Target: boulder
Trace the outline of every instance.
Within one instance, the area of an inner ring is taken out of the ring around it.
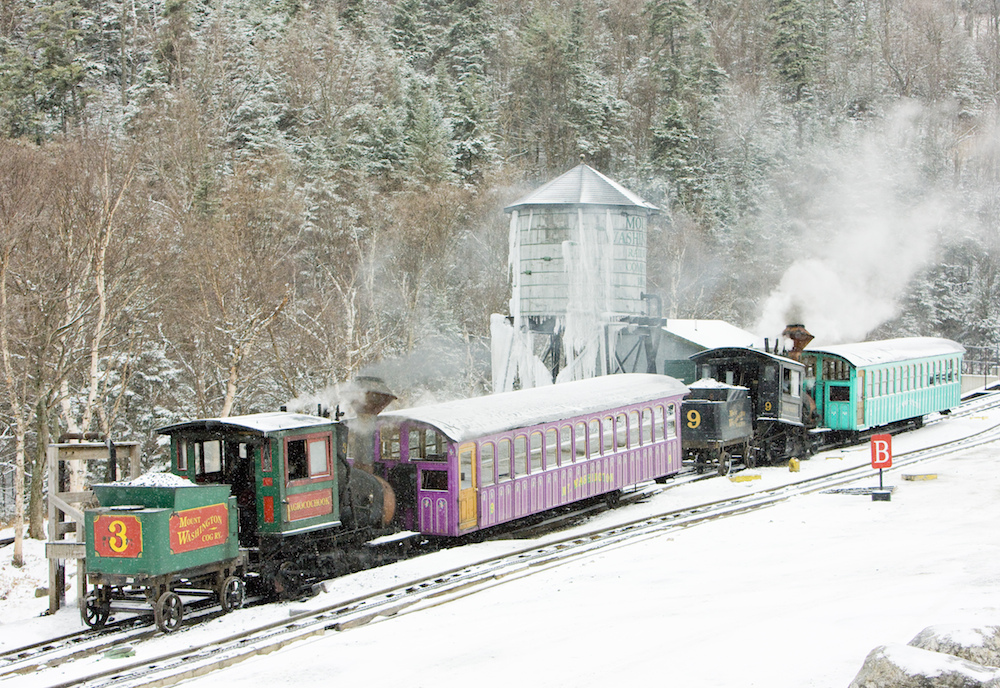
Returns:
[[[849,688],[988,688],[1000,688],[1000,670],[988,667],[947,654],[905,645],[884,645],[876,648],[867,656],[862,668],[852,682]]]
[[[1000,667],[1000,626],[973,627],[954,625],[940,625],[926,628],[908,643],[910,646],[956,656],[985,666]]]

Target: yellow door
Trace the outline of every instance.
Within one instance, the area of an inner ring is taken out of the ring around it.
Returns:
[[[459,447],[459,464],[460,480],[459,503],[459,529],[463,530],[474,527],[477,523],[476,456],[476,444],[467,442]]]

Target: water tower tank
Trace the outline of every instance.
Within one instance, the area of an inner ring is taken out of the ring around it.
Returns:
[[[597,310],[609,317],[645,314],[646,308],[642,295],[646,287],[646,241],[648,216],[659,211],[656,207],[585,164],[581,164],[506,208],[511,217],[509,257],[513,284],[511,314],[529,318],[565,317],[580,309]]]

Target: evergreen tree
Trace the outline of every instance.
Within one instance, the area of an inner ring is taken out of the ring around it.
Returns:
[[[774,8],[769,17],[773,26],[772,51],[772,59],[779,75],[787,88],[791,102],[796,103],[808,98],[812,95],[812,86],[820,57],[819,41],[820,31],[815,12],[814,0],[774,0]]]

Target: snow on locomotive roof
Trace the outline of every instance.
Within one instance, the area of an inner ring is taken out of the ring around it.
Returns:
[[[225,428],[241,428],[266,435],[270,433],[291,429],[331,424],[331,419],[298,413],[278,412],[268,412],[247,415],[221,418],[197,419],[160,428],[156,431],[163,434],[186,430],[209,430]]]
[[[704,350],[691,355],[688,359],[699,363],[712,360],[731,358],[735,356],[750,357],[758,358],[762,357],[771,359],[777,361],[786,366],[797,367],[804,367],[802,363],[788,357],[762,350],[750,347],[743,347],[727,346],[717,348]]]
[[[808,346],[803,353],[824,353],[839,356],[855,366],[867,366],[928,357],[958,354],[965,353],[965,348],[960,344],[948,339],[928,337],[909,337],[875,341],[827,346]]]
[[[748,389],[748,387],[728,384],[711,378],[702,378],[690,384],[689,387],[693,389],[696,388],[716,388],[739,389]]]
[[[435,428],[454,441],[463,441],[536,424],[561,420],[618,407],[686,393],[688,389],[683,383],[671,377],[649,374],[617,374],[523,390],[452,401],[419,407],[381,412],[378,419],[399,422],[407,420],[422,422]]]

